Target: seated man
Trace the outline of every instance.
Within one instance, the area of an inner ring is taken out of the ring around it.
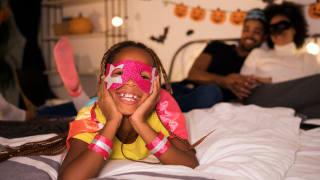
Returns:
[[[211,42],[198,57],[195,61],[188,75],[187,79],[181,82],[172,83],[173,95],[179,104],[182,111],[186,112],[196,108],[207,108],[212,106],[216,103],[222,101],[229,101],[237,98],[242,99],[246,97],[250,94],[251,89],[254,85],[255,81],[253,77],[241,75],[239,73],[245,59],[252,49],[260,46],[263,42],[265,38],[265,32],[266,18],[262,10],[258,9],[253,9],[247,13],[247,16],[244,22],[241,38],[238,46],[232,45],[228,45],[218,41]]]

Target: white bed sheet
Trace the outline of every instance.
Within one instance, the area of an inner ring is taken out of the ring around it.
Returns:
[[[320,178],[320,128],[310,130],[306,131],[301,131],[300,136],[300,148],[296,155],[295,163],[293,165],[289,170],[286,176],[286,180],[319,180]],[[320,122],[320,119],[316,120]]]
[[[191,143],[195,142],[212,130],[216,130],[211,134],[201,144],[196,147],[198,158],[201,164],[194,170],[183,166],[161,165],[156,165],[127,161],[114,160],[108,163],[102,170],[98,179],[149,179],[153,178],[160,179],[212,179],[227,180],[231,179],[274,180],[280,179],[291,180],[316,180],[320,179],[320,128],[307,131],[299,130],[300,119],[293,116],[294,112],[292,109],[284,108],[263,108],[253,105],[246,106],[226,103],[220,103],[209,109],[198,110],[194,110],[185,114],[190,135]],[[44,135],[13,139],[0,138],[0,144],[5,145],[17,145],[26,142],[45,139],[53,135]],[[56,177],[56,172],[49,167],[44,167],[41,169],[49,173],[52,180]],[[30,166],[38,167],[38,163],[34,161],[24,161]],[[24,163],[21,157],[10,159],[15,162]],[[50,157],[50,160],[59,161],[61,156]],[[147,160],[156,160],[152,155]]]

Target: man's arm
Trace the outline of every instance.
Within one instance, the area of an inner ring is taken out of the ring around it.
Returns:
[[[197,59],[195,61],[189,72],[187,79],[194,82],[201,84],[216,84],[221,87],[228,89],[234,93],[239,99],[242,99],[250,94],[251,90],[251,89],[255,83],[254,79],[248,76],[243,76],[239,74],[235,73],[224,76],[212,73],[207,72],[207,70],[212,60],[212,56],[210,54],[206,53],[201,53]]]
[[[187,79],[191,81],[196,82],[200,84],[216,84],[220,85],[221,84],[222,76],[212,73],[207,72],[207,70],[212,60],[212,56],[210,54],[206,53],[201,53],[195,61],[189,72]]]

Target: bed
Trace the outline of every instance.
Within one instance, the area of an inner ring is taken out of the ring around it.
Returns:
[[[281,180],[320,180],[320,128],[313,124],[320,124],[320,119],[310,119],[304,120],[301,127],[301,118],[295,116],[293,110],[289,108],[278,107],[274,108],[264,108],[254,105],[243,105],[235,103],[220,103],[208,109],[198,109],[185,113],[191,143],[195,142],[213,130],[215,130],[205,140],[196,147],[197,154],[200,164],[197,168],[193,169],[182,166],[164,165],[143,163],[126,160],[112,160],[105,165],[98,177],[93,179],[101,180],[126,179],[137,179],[145,180],[153,178],[167,180],[187,179],[212,180],[229,180],[233,179],[242,180]],[[42,156],[16,157],[1,163],[0,164],[1,179],[56,179],[58,170],[63,154],[55,156]],[[0,149],[6,145],[15,146],[27,142],[46,139],[56,134],[42,134],[10,139],[4,137],[0,137]],[[202,45],[198,45],[194,52],[201,52],[198,48],[204,48],[203,44],[209,41],[201,41]],[[158,160],[152,156],[150,156],[143,161],[154,162]],[[172,71],[173,76],[176,72]]]

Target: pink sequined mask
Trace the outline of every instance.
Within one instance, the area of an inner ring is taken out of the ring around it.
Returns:
[[[157,70],[156,68],[146,64],[138,61],[128,60],[124,60],[113,64],[107,64],[105,81],[105,85],[107,89],[111,89],[112,90],[117,89],[123,86],[127,81],[131,79],[137,84],[140,89],[147,93],[152,93],[152,91],[153,83],[157,74]],[[142,74],[140,73],[145,72],[149,73],[150,77],[149,79],[143,79]],[[119,73],[118,69],[121,69],[122,74],[114,77],[111,76],[114,74],[115,69]]]

